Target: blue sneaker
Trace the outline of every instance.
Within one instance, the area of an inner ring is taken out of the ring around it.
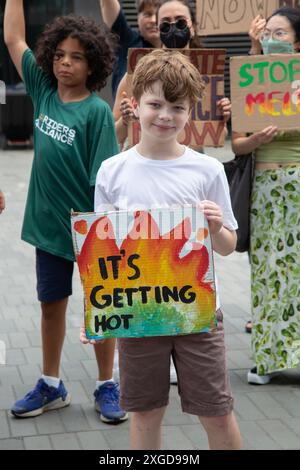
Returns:
[[[102,385],[94,392],[95,400],[95,405],[96,411],[100,412],[100,418],[103,422],[108,423],[115,423],[122,422],[128,419],[128,414],[120,408],[120,398],[119,387],[118,383],[112,382],[107,382]]]
[[[58,388],[48,386],[45,381],[41,378],[37,383],[34,389],[27,394],[23,399],[17,401],[11,409],[11,413],[16,417],[25,418],[34,417],[40,415],[45,411],[53,410],[65,407],[70,404],[71,398],[64,386],[63,382],[61,380]]]

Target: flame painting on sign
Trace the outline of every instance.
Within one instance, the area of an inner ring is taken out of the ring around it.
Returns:
[[[156,209],[149,211],[123,212],[114,212],[72,215],[72,228],[74,247],[85,298],[85,320],[86,334],[89,339],[100,339],[112,337],[138,337],[178,335],[211,331],[216,325],[216,300],[213,257],[208,224],[202,212],[198,209],[191,207],[174,209]]]

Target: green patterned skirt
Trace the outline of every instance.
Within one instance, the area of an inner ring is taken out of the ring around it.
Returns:
[[[253,325],[252,334],[252,348],[258,373],[262,375],[275,371],[300,367],[300,167],[290,167],[283,169],[255,171],[251,210],[251,270],[252,310]]]

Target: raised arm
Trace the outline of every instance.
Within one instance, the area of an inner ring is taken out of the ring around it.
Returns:
[[[115,22],[119,14],[121,8],[118,0],[100,0],[100,6],[102,17],[103,20],[107,27],[111,29],[111,28]]]
[[[23,78],[22,73],[22,58],[24,53],[28,47],[25,37],[25,24],[23,0],[6,0],[5,12],[4,17],[4,40],[6,45],[8,49],[12,60],[21,78]]]
[[[133,107],[130,99],[127,95],[127,91],[128,87],[127,82],[127,75],[126,73],[120,82],[117,90],[116,99],[114,104],[113,113],[115,121],[116,129],[117,136],[119,144],[123,144],[128,136],[128,125],[130,120],[134,119]]]

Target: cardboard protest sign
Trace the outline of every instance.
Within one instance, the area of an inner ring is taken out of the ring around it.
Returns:
[[[288,6],[296,8],[300,8],[300,0],[279,0],[279,6]]]
[[[191,114],[191,118],[184,130],[179,136],[178,140],[181,144],[198,149],[203,146],[214,147],[220,147],[224,146],[225,139],[224,128],[224,121],[222,115],[217,107],[217,101],[224,97],[224,72],[225,66],[226,50],[220,49],[189,49],[180,51],[185,55],[188,56],[195,67],[200,71],[206,86],[203,98],[194,108]],[[127,92],[128,96],[132,96],[131,89],[132,76],[139,59],[154,49],[129,49],[127,79]],[[129,147],[136,145],[140,139],[140,126],[138,121],[132,121],[129,126],[128,133]]]
[[[260,14],[265,18],[269,17],[275,9],[279,7],[280,0],[197,0],[197,14],[198,34],[201,36],[246,33],[248,32],[252,20]]]
[[[86,334],[89,339],[101,339],[111,337],[136,337],[178,335],[208,331],[216,326],[215,314],[216,304],[213,257],[208,225],[202,211],[191,207],[174,209],[161,209],[137,212],[114,212],[87,214],[77,214],[72,216],[72,229],[74,248],[85,296],[85,320]]]
[[[232,116],[232,129],[237,132],[253,132],[260,131],[270,125],[278,126],[279,130],[295,130],[300,129],[300,54],[278,54],[274,55],[231,58],[230,74],[231,78]]]

